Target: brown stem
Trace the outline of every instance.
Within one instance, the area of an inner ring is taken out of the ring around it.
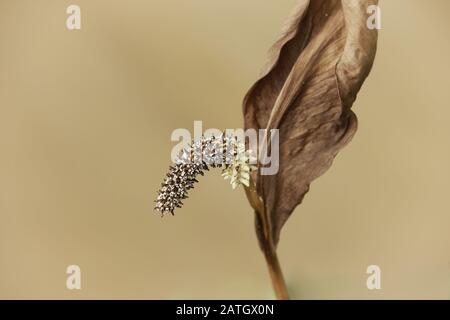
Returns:
[[[264,244],[263,252],[268,266],[269,272],[272,282],[276,297],[279,300],[289,300],[289,296],[284,279],[281,267],[278,259],[276,250],[271,243]]]
[[[282,300],[288,300],[289,297],[283,275],[277,255],[276,248],[274,244],[270,227],[270,222],[265,210],[262,199],[257,194],[255,185],[252,182],[251,186],[245,189],[247,197],[252,207],[254,208],[257,222],[256,225],[256,230],[261,248],[264,254],[267,264],[275,293],[277,299]]]

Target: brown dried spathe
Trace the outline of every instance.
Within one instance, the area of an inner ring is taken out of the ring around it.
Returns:
[[[367,26],[367,7],[378,4],[378,0],[300,0],[282,35],[270,50],[269,59],[262,76],[249,91],[244,100],[243,109],[246,128],[263,129],[279,129],[280,139],[279,157],[280,167],[278,174],[270,176],[252,175],[255,190],[246,190],[252,207],[257,211],[256,220],[257,232],[260,242],[269,241],[274,247],[278,243],[281,228],[308,191],[311,182],[326,171],[341,148],[349,142],[357,130],[357,119],[351,108],[357,94],[370,71],[375,57],[377,42],[377,30],[370,30]]]

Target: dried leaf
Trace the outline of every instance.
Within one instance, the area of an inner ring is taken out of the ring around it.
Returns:
[[[367,10],[370,5],[378,4],[378,0],[300,0],[282,35],[270,51],[268,63],[264,70],[263,75],[250,90],[244,100],[243,108],[246,128],[265,129],[280,129],[280,168],[278,174],[265,176],[252,174],[252,182],[256,188],[257,198],[252,190],[247,190],[247,195],[253,207],[258,213],[256,223],[259,240],[268,237],[273,245],[278,244],[281,228],[308,191],[311,182],[327,170],[340,149],[350,141],[357,129],[357,118],[350,109],[365,79],[369,73],[375,57],[377,40],[377,30],[369,30],[366,23],[369,16]]]

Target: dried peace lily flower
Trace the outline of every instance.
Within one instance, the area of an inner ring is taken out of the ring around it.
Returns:
[[[367,10],[370,5],[376,5],[379,0],[300,0],[279,39],[271,49],[269,60],[260,79],[256,82],[245,97],[243,105],[245,128],[279,130],[279,172],[275,175],[261,175],[252,170],[250,153],[244,146],[224,136],[217,139],[204,137],[182,152],[178,161],[169,171],[156,199],[156,209],[163,214],[174,212],[175,208],[180,207],[189,190],[208,167],[223,167],[223,177],[230,179],[233,188],[243,183],[249,202],[255,211],[258,240],[266,259],[276,295],[280,299],[287,299],[288,295],[276,252],[281,229],[297,205],[300,204],[312,181],[321,175],[330,167],[335,156],[352,138],[357,128],[357,120],[351,108],[357,94],[370,71],[375,57],[377,42],[377,30],[369,30],[366,23],[368,18]],[[227,155],[215,153],[215,146],[222,146],[231,144],[233,152]],[[192,161],[200,155],[204,156],[205,161]],[[209,161],[219,157],[222,162]],[[269,143],[266,150],[272,149]],[[233,160],[227,163],[231,156]]]

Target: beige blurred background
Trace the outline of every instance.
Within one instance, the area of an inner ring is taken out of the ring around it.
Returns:
[[[253,231],[253,216],[242,190],[232,191],[217,172],[204,177],[183,209],[174,217],[161,218],[152,210],[155,194],[170,163],[171,133],[174,128],[193,128],[193,120],[203,120],[205,127],[232,128],[242,127],[241,100],[256,78],[268,51],[296,0],[149,0],[112,1],[108,0],[36,1],[0,0],[0,298],[120,299],[229,298],[273,299],[269,277]],[[341,152],[331,170],[313,184],[310,193],[285,226],[278,252],[293,299],[450,298],[450,126],[449,85],[450,61],[450,2],[446,0],[383,0],[382,28],[376,64],[354,107],[360,122],[359,131],[352,143]],[[382,290],[370,292],[366,287],[366,268],[373,263],[382,268]],[[66,290],[66,266],[77,263],[82,269],[82,290]],[[82,30],[66,30],[66,7],[77,3],[82,9]]]

